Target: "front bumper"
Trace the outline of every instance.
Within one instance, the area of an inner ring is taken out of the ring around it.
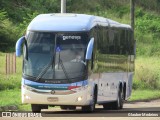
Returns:
[[[90,88],[89,87],[84,90],[79,91],[72,94],[60,95],[55,95],[49,94],[39,93],[32,91],[29,90],[24,88],[23,86],[22,89],[22,103],[36,104],[40,104],[55,105],[73,105],[80,106],[89,105],[92,101],[92,93]]]

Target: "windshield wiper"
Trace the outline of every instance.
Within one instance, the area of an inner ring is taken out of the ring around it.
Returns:
[[[41,77],[42,79],[43,76],[49,68],[53,63],[54,59],[54,56],[51,60],[51,62],[48,62],[50,63],[46,65],[37,77],[35,81],[39,81]]]
[[[57,35],[55,35],[55,45],[54,52],[53,56],[51,60],[44,68],[40,73],[36,79],[35,81],[39,81],[47,71],[50,67],[52,64],[52,70],[54,66],[54,69],[55,69],[54,65],[55,67],[55,60],[57,45],[59,47],[60,44],[59,41],[57,43]],[[69,78],[68,73],[67,73],[62,61],[60,57],[60,51],[58,51],[59,53],[59,60],[58,65],[60,62],[60,64],[65,75],[68,81],[71,82],[71,80]],[[55,74],[55,73],[53,73],[53,77]],[[55,70],[53,71],[55,72]]]
[[[53,62],[55,66],[55,60],[56,46],[56,34],[55,36],[55,46],[53,55],[51,60],[43,69],[37,77],[35,81],[39,81],[41,77],[42,79],[43,76],[47,71],[50,67],[52,64],[52,70],[53,68]]]
[[[67,73],[62,61],[60,57],[60,51],[59,54],[59,62],[66,77],[69,83],[70,82],[72,81],[69,79],[68,73]]]
[[[47,71],[50,67],[52,64],[52,70],[54,65],[55,65],[55,51],[54,53],[51,60],[43,69],[37,77],[35,81],[39,81],[41,77],[42,79],[43,76]]]

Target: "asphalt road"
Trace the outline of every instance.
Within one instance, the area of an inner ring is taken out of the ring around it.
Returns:
[[[124,108],[121,110],[103,110],[103,107],[97,105],[94,113],[85,113],[81,112],[81,110],[79,107],[76,111],[72,111],[66,110],[67,111],[62,110],[59,108],[51,108],[47,110],[43,110],[42,117],[40,118],[20,118],[22,117],[14,118],[0,118],[0,120],[11,120],[9,119],[19,120],[23,119],[24,120],[47,120],[45,119],[50,120],[85,120],[83,119],[90,120],[109,120],[107,119],[116,120],[128,120],[126,119],[135,120],[143,120],[141,119],[149,120],[153,119],[154,120],[160,120],[160,100],[152,100],[154,101],[144,102],[138,102],[126,103],[124,104]]]
[[[94,113],[85,113],[81,111],[81,108],[77,108],[77,110],[76,111],[62,110],[59,108],[53,108],[48,110],[44,110],[45,113],[42,114],[42,116],[53,117],[53,116],[62,117],[62,116],[65,117],[125,117],[132,116],[141,117],[143,112],[144,113],[146,113],[142,115],[145,116],[156,116],[158,114],[159,118],[160,116],[160,100],[152,100],[154,101],[144,102],[136,102],[126,103],[124,104],[124,108],[121,110],[105,110],[104,111],[103,106],[97,105]]]

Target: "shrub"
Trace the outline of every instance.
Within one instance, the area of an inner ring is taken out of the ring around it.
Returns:
[[[4,76],[0,75],[1,79],[0,77],[0,91],[4,90],[15,89],[20,89],[21,87],[21,76],[17,75]]]
[[[0,32],[0,41],[1,39],[0,46],[0,50],[4,52],[9,51],[14,51],[11,49],[13,49],[15,44],[14,43],[16,42],[14,42],[16,38],[17,33],[16,28],[10,20],[8,19],[7,14],[5,10],[0,10],[0,29],[1,27]]]
[[[135,78],[134,76],[133,88],[136,89],[160,89],[160,64],[159,59],[155,57],[154,58],[150,58],[142,57],[140,59],[139,57],[136,61]]]

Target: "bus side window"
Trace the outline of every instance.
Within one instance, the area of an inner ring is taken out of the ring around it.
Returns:
[[[130,46],[129,41],[129,32],[127,28],[126,31],[125,42],[126,44],[125,45],[126,51],[125,49],[125,54],[128,55],[129,53]]]
[[[109,30],[109,54],[115,54],[115,41],[116,43],[115,39],[116,35],[115,37],[116,33],[115,35],[115,30],[113,28]]]
[[[126,54],[126,47],[125,49],[126,45],[125,46],[126,38],[126,34],[124,29],[121,30],[120,39],[120,54],[122,55]]]

